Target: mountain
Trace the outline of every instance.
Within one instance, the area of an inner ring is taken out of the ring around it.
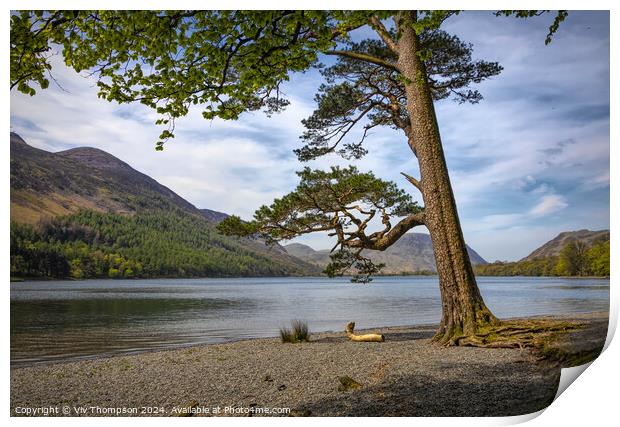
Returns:
[[[519,261],[531,261],[537,259],[558,256],[565,245],[572,241],[579,241],[585,243],[586,247],[590,247],[599,242],[610,240],[610,231],[608,230],[591,231],[586,229],[577,231],[563,232],[534,251]]]
[[[17,134],[11,133],[10,138],[11,172],[11,221],[35,224],[42,218],[74,213],[82,209],[91,209],[96,211],[129,214],[134,213],[141,209],[175,207],[192,214],[203,215],[196,207],[150,177],[133,169],[126,163],[106,152],[99,149],[84,147],[53,153],[30,146]]]
[[[291,256],[280,246],[269,247],[257,240],[221,236],[214,227],[227,214],[207,209],[201,210],[152,178],[136,170],[121,160],[102,150],[84,147],[53,153],[30,146],[17,134],[10,133],[11,151],[11,275],[88,278],[93,277],[175,277],[316,274],[320,271],[317,267]]]
[[[293,244],[283,245],[286,252],[295,257],[303,260],[307,262],[318,266],[324,268],[328,264],[330,260],[329,255],[329,250],[321,250],[317,251],[309,246],[303,244],[295,243],[291,243]]]
[[[385,251],[365,251],[361,253],[368,257],[375,263],[385,263],[386,267],[381,271],[385,274],[392,274],[411,273],[423,271],[436,271],[434,256],[431,240],[429,234],[417,233],[407,233]],[[329,263],[329,250],[316,251],[309,246],[297,243],[284,246],[288,253],[309,263],[322,267]],[[471,248],[467,247],[472,264],[486,264],[485,260]]]
[[[581,230],[577,231],[564,232],[535,250],[530,255],[516,262],[497,261],[491,264],[479,265],[475,267],[475,274],[485,276],[586,276],[609,277],[610,271],[610,235],[609,230],[592,231],[588,230]],[[586,250],[569,250],[562,254],[563,247],[572,242],[580,242],[584,244]]]
[[[204,217],[211,221],[215,223],[218,223],[229,217],[230,215],[220,212],[209,209],[203,209],[200,209],[201,212]]]

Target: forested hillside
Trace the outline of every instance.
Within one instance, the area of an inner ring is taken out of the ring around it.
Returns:
[[[590,231],[592,230],[583,229],[583,230],[563,232],[559,234],[554,238],[533,251],[520,261],[532,260],[551,257],[558,257],[563,249],[570,243],[575,243],[580,245],[581,247],[588,248],[597,243],[608,241],[610,240],[610,231],[606,230]]]
[[[534,251],[528,256],[517,262],[502,262],[498,261],[490,264],[475,266],[476,274],[494,276],[597,276],[604,277],[610,275],[610,235],[608,230],[592,232],[587,230],[582,230],[575,232],[564,232]]]
[[[278,255],[276,250],[265,249],[264,254],[251,250],[242,243],[220,235],[205,225],[203,220],[179,211],[167,212],[145,212],[130,216],[85,210],[75,214],[46,221],[37,227],[26,224],[11,223],[11,272],[12,276],[63,278],[118,278],[257,276],[276,276],[309,273],[302,264]]]
[[[216,221],[226,214],[206,209],[201,211],[166,187],[106,152],[90,148],[76,148],[55,154],[29,146],[20,136],[11,133],[11,275],[18,277],[75,278],[194,277],[215,276],[271,276],[317,274],[321,269],[290,256],[279,246],[269,247],[259,241],[222,236],[215,229]]]

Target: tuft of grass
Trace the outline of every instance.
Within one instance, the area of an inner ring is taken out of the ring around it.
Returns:
[[[292,320],[292,329],[284,327],[280,328],[280,336],[283,343],[293,343],[308,342],[310,336],[309,329],[307,323],[300,320]]]

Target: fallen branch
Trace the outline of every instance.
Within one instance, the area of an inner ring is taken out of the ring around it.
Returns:
[[[355,335],[354,332],[355,322],[351,322],[347,324],[345,331],[349,340],[359,342],[385,342],[385,337],[381,334],[373,334]]]

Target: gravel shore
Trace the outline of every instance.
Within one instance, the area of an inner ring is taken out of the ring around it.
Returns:
[[[198,415],[398,416],[500,416],[530,413],[546,407],[556,394],[561,365],[541,360],[529,350],[456,347],[444,348],[429,342],[436,326],[375,328],[387,338],[383,343],[349,343],[342,332],[312,334],[312,342],[299,344],[283,344],[277,339],[260,339],[74,362],[11,369],[11,415],[71,415],[149,415],[176,416],[191,412]],[[607,314],[600,313],[579,318],[589,325],[572,339],[570,333],[560,340],[565,351],[574,340],[580,351],[601,347],[605,339]],[[355,381],[352,388],[343,389],[341,379],[346,376]]]

